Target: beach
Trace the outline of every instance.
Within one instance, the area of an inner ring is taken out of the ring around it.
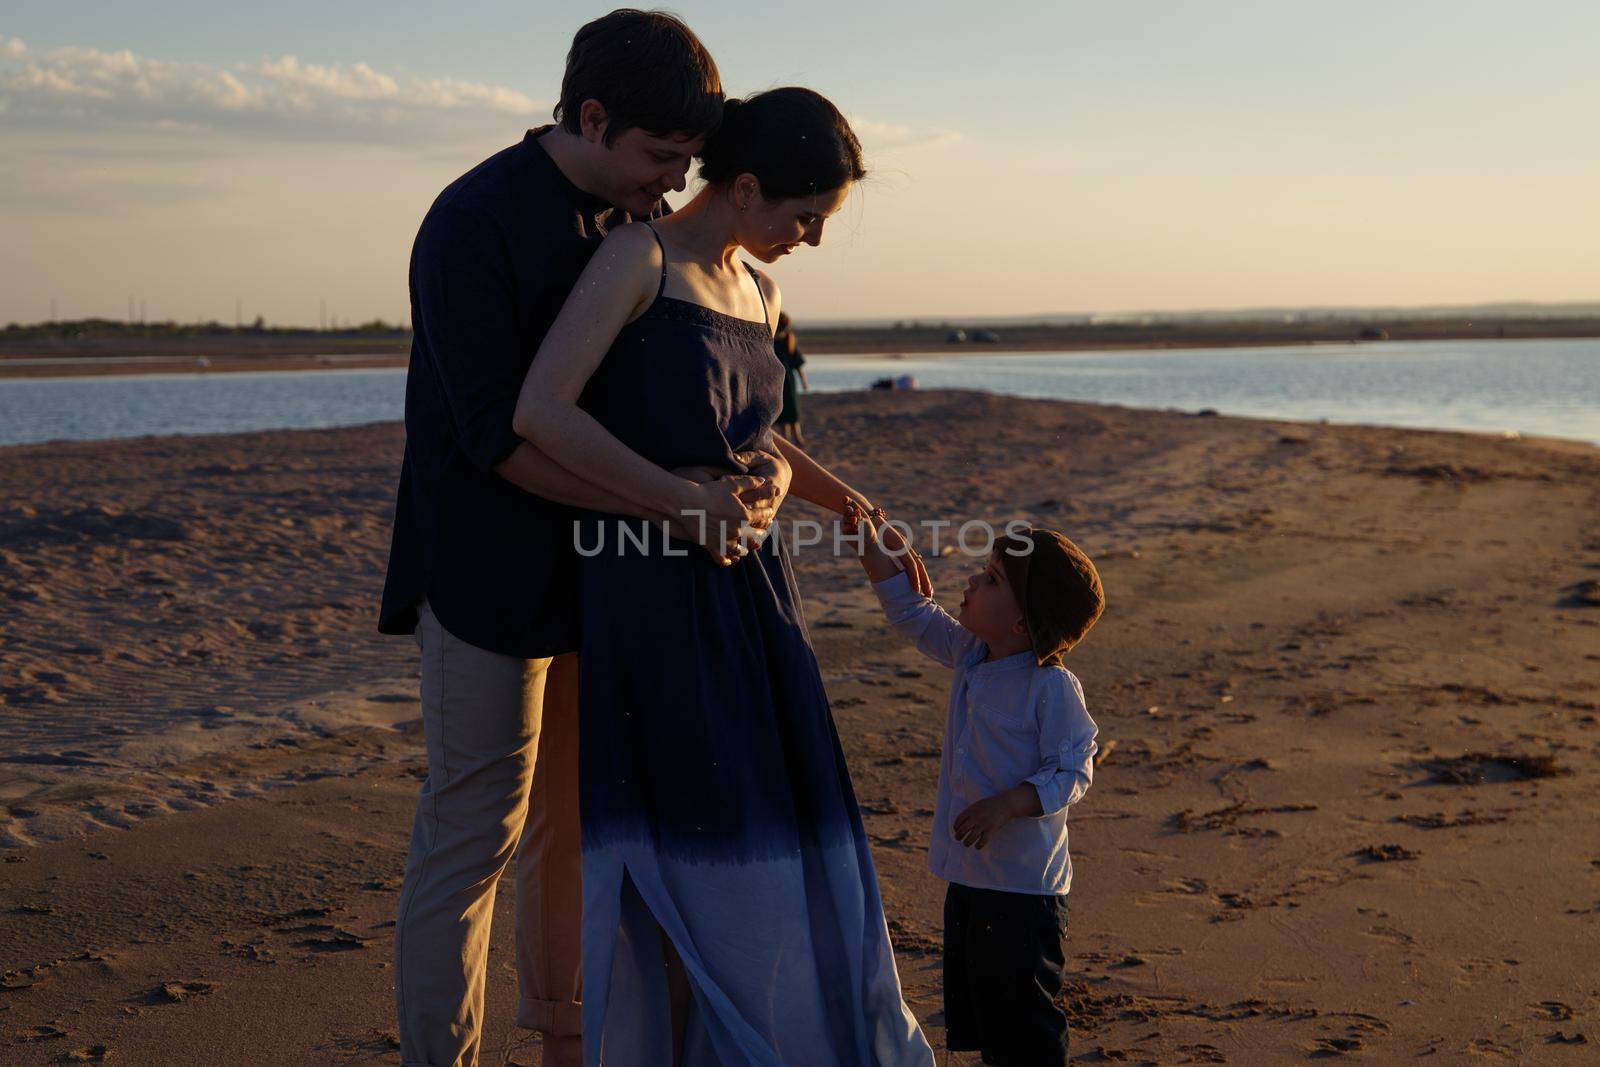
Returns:
[[[1600,877],[1600,529],[1600,449],[1577,442],[1217,417],[958,392],[840,393],[806,398],[808,444],[816,457],[908,523],[1021,520],[1064,530],[1098,561],[1108,613],[1070,660],[1101,733],[1096,782],[1069,818],[1074,865],[1066,1004],[1076,1061],[1270,1063],[1309,1057],[1585,1062],[1600,1039]],[[0,919],[0,1060],[9,1063],[388,1063],[398,1058],[391,1002],[391,923],[422,760],[413,645],[374,632],[404,431],[389,424],[342,429],[13,446],[0,450]],[[925,868],[949,675],[889,632],[856,563],[819,545],[796,548],[795,574],[873,848],[908,1001],[939,1048],[941,884]],[[484,1063],[539,1064],[537,1041],[515,1028],[509,895],[501,897],[494,931]],[[952,607],[975,561],[958,550],[929,557],[937,598]],[[792,500],[781,520],[821,519],[818,509]]]

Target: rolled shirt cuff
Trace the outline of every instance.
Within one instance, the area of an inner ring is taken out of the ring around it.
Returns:
[[[872,583],[872,589],[882,604],[886,607],[899,603],[918,603],[925,599],[911,586],[909,574],[901,571],[882,581]]]
[[[1070,772],[1063,772],[1057,769],[1045,769],[1023,780],[1027,783],[1033,785],[1039,797],[1041,812],[1036,818],[1045,818],[1058,812],[1066,806],[1067,791],[1063,779],[1070,776]]]

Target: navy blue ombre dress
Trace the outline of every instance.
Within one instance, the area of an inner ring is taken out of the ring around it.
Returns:
[[[725,568],[694,544],[670,542],[639,520],[590,515],[580,537],[582,614],[580,779],[584,881],[583,964],[585,1056],[590,1066],[655,1067],[672,1063],[673,1039],[664,938],[671,940],[693,993],[684,1042],[685,1065],[931,1066],[933,1054],[903,1000],[867,842],[782,539]],[[770,327],[659,294],[646,313],[623,329],[583,393],[580,405],[630,448],[666,469],[692,465],[741,469],[733,454],[765,443],[781,404],[784,369],[774,355]]]

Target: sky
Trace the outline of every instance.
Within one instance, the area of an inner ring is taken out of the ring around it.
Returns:
[[[1599,6],[1590,0],[1346,0],[1137,0],[891,4],[822,2],[783,5],[716,1],[671,5],[709,45],[731,94],[801,83],[829,95],[856,125],[872,172],[828,227],[821,249],[801,249],[772,270],[796,319],[923,318],[1265,307],[1379,306],[1600,300]],[[284,0],[271,3],[0,0],[0,322],[127,315],[131,300],[151,320],[263,318],[277,324],[407,320],[406,263],[417,226],[433,197],[457,175],[549,118],[571,33],[609,4]]]

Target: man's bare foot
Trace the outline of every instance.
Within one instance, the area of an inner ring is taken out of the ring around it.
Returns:
[[[582,1067],[583,1061],[581,1035],[572,1035],[560,1036],[546,1034],[542,1036],[543,1044],[542,1067]]]

